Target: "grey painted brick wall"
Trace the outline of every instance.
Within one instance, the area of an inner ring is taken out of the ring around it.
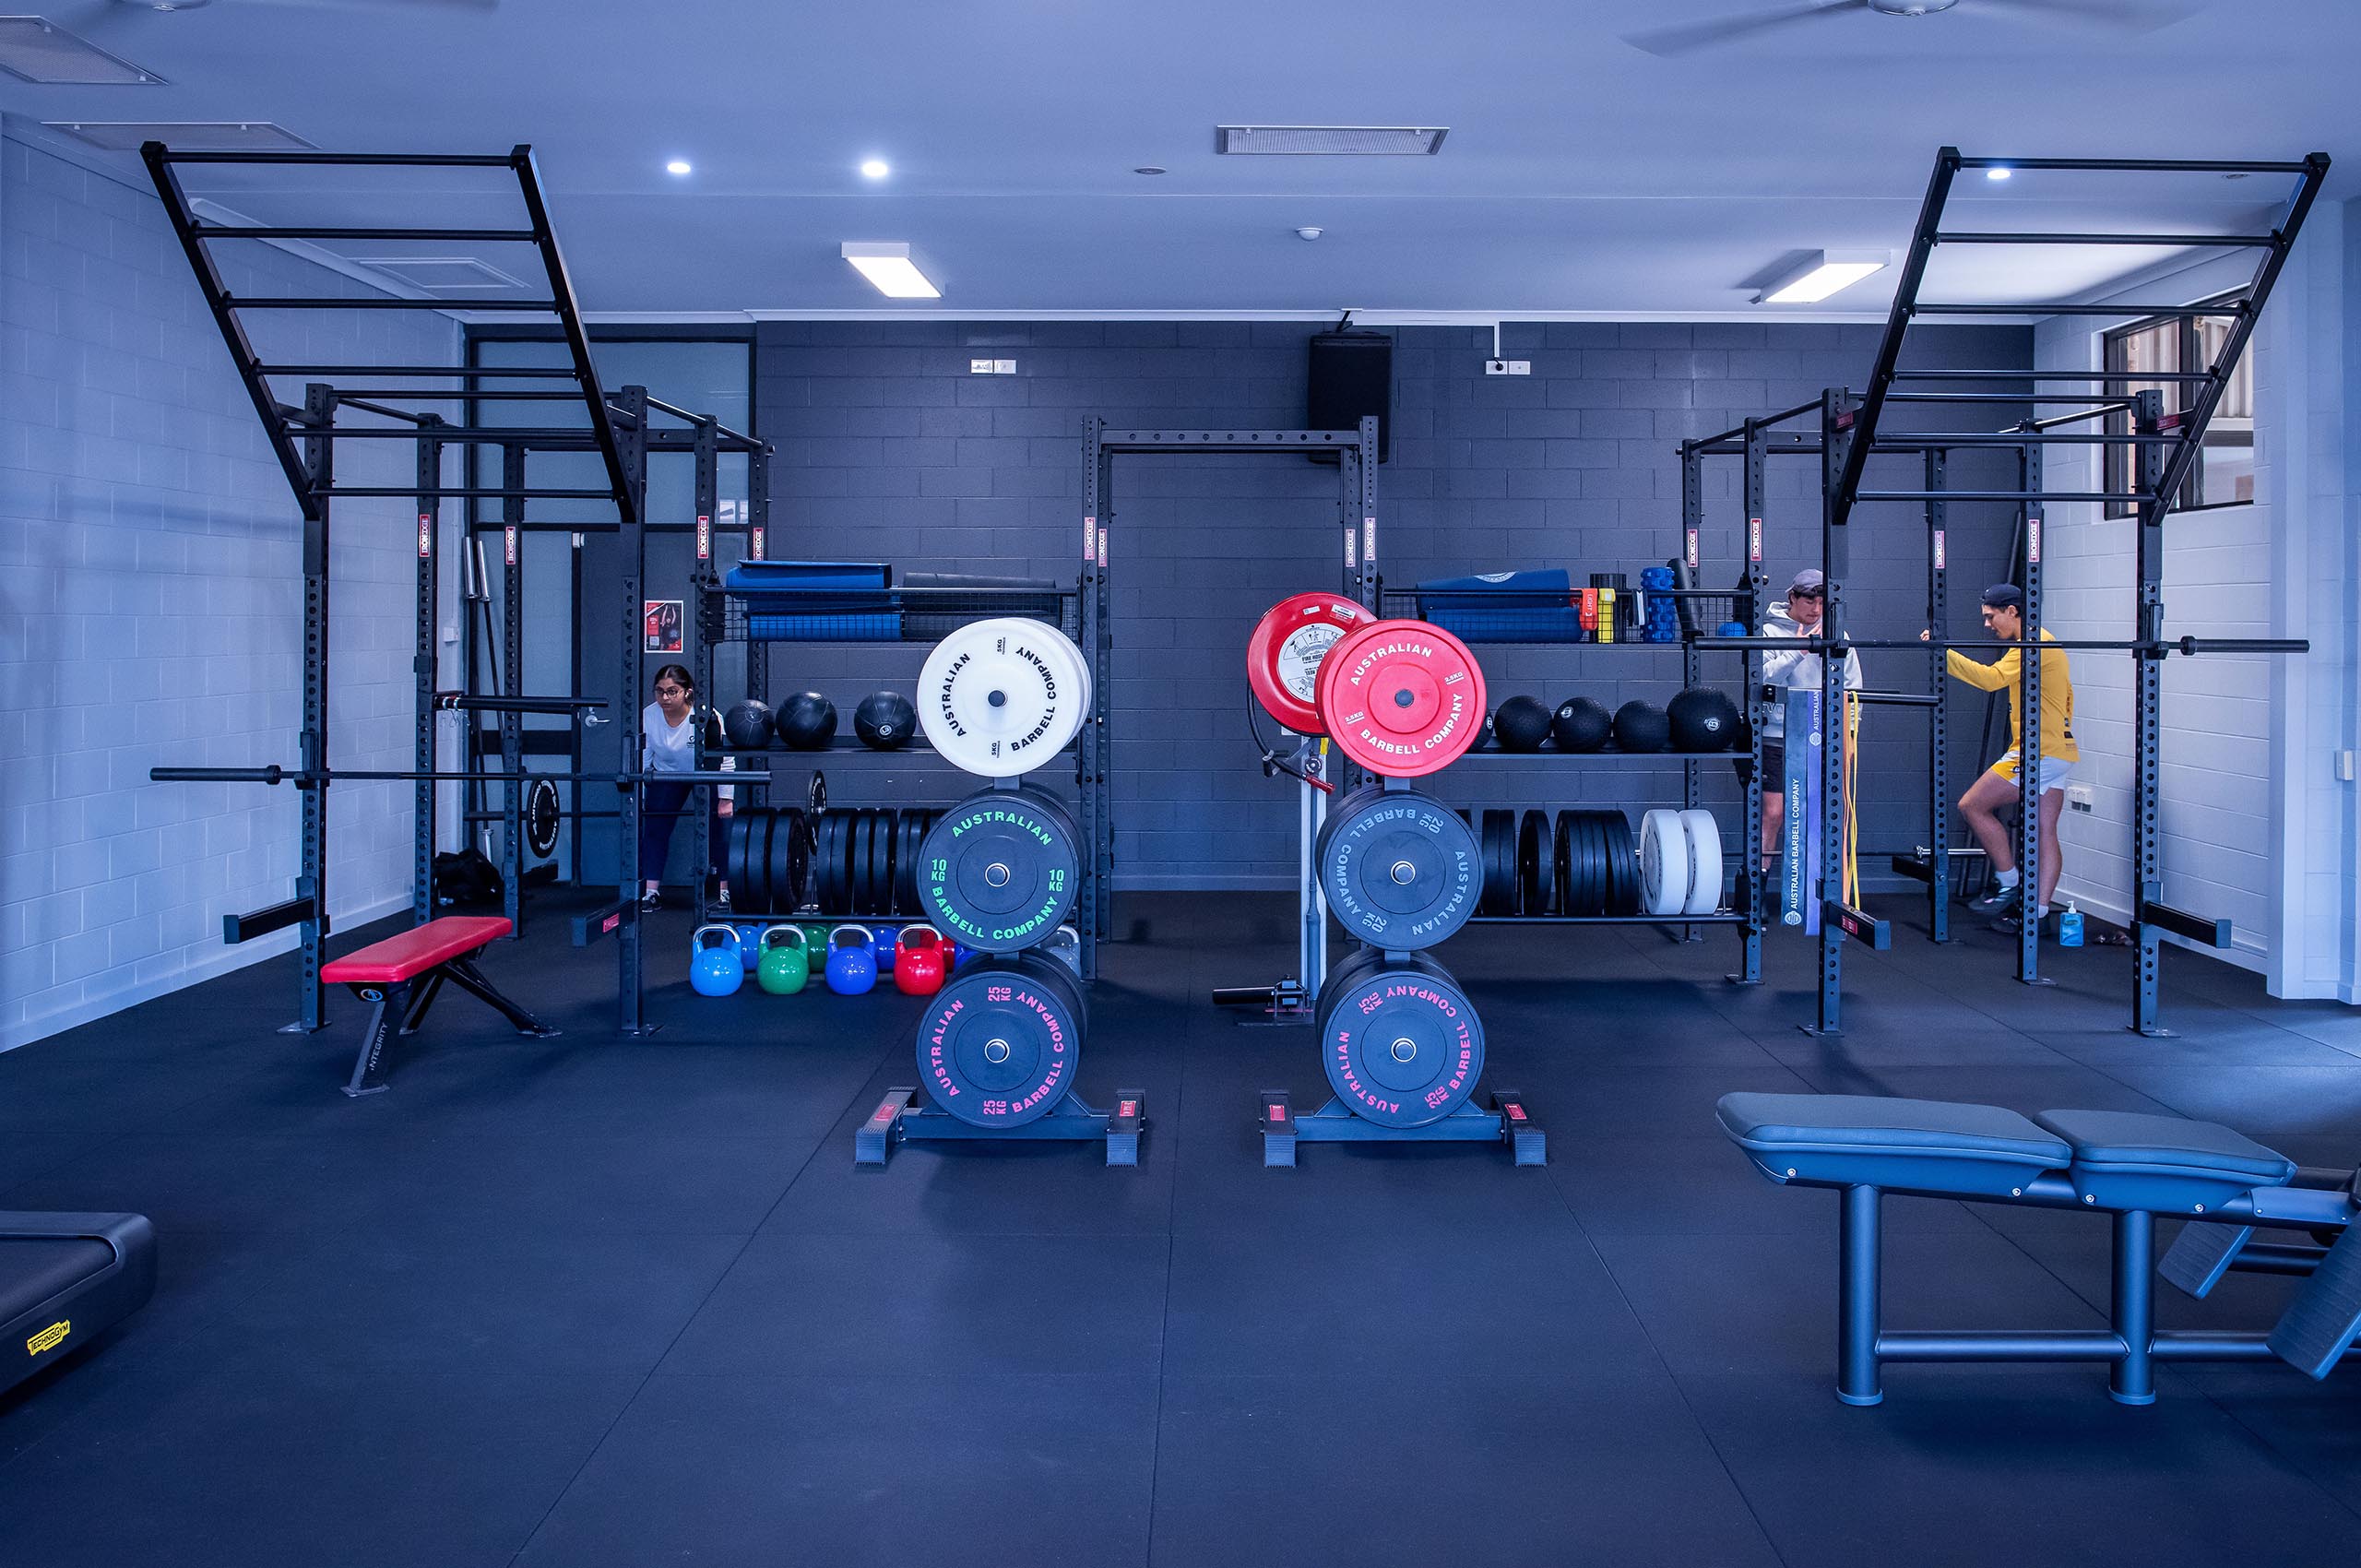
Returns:
[[[151,765],[293,761],[298,720],[302,587],[295,505],[154,196],[12,139],[0,143],[0,1046],[15,1045],[287,947],[291,931],[231,950],[220,945],[220,915],[288,897],[295,873],[296,804],[289,790],[148,784]],[[333,753],[353,766],[409,766],[413,551],[400,503],[342,505],[334,552]],[[411,810],[406,788],[356,783],[333,792],[330,898],[338,921],[365,920],[408,901]],[[273,348],[303,360],[430,363],[457,359],[457,328],[446,318],[382,311],[310,316]],[[228,260],[232,291],[343,296],[357,284],[258,244]],[[400,443],[363,443],[340,453],[340,476],[357,482],[406,482],[414,465]]]
[[[762,433],[777,444],[773,553],[874,559],[921,568],[1072,575],[1080,501],[1080,424],[1095,413],[1120,426],[1294,428],[1303,421],[1307,326],[1300,323],[766,323],[757,329],[757,405]],[[1678,440],[1867,377],[1877,329],[1784,324],[1510,324],[1503,350],[1534,362],[1531,377],[1484,377],[1491,334],[1448,327],[1398,328],[1393,457],[1379,476],[1380,561],[1390,580],[1537,564],[1633,572],[1679,550]],[[1243,725],[1242,649],[1255,617],[1286,592],[1336,585],[1335,473],[1297,457],[1163,457],[1119,458],[1111,540],[1117,876],[1124,885],[1286,886],[1294,867],[1295,802],[1261,776]],[[1467,763],[1433,786],[1456,803],[1622,802],[1637,811],[1679,787],[1669,767]],[[1853,612],[1862,635],[1912,636],[1924,624],[1925,531],[1915,515],[1886,507],[1856,529]],[[1678,657],[1487,647],[1481,654],[1496,693],[1663,699],[1677,688]],[[1883,847],[1924,840],[1924,719],[1891,710],[1874,717],[1864,746],[1864,842]],[[844,699],[916,671],[917,651],[817,647],[775,651],[774,691],[813,685]],[[1789,458],[1774,469],[1765,539],[1774,572],[1818,560],[1817,469]],[[947,799],[966,782],[908,760],[831,758],[836,798]],[[1999,508],[1957,506],[1949,548],[1957,592],[2003,575],[2009,521]],[[1976,367],[2029,364],[2030,333],[2014,327],[1924,333],[1924,364]],[[1713,465],[1703,580],[1731,581],[1743,542],[1735,458]],[[1871,683],[1926,689],[1925,661],[1914,653],[1869,659]],[[1015,377],[970,376],[969,357],[1015,357]],[[1709,802],[1736,801],[1727,770],[1713,769]],[[1991,408],[1964,427],[1999,428],[2019,411]],[[1977,465],[1958,461],[1952,483],[1965,487]],[[1953,770],[1975,760],[1963,741]]]

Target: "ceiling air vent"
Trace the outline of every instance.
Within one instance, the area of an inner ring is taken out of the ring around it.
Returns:
[[[175,150],[306,150],[314,145],[269,122],[180,123],[61,121],[42,123],[45,128],[77,138],[93,147],[111,151],[136,151],[146,141],[156,140]]]
[[[1438,151],[1449,130],[1445,127],[1375,126],[1217,125],[1217,152],[1226,155],[1400,156],[1431,155]]]
[[[45,85],[162,85],[161,77],[103,51],[37,15],[0,15],[0,68],[27,81]]]
[[[379,257],[354,256],[350,258],[355,266],[373,268],[415,289],[433,293],[455,290],[521,290],[526,286],[523,281],[472,256],[399,256]]]

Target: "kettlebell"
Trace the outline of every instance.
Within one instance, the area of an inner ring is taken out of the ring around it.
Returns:
[[[775,925],[763,932],[756,972],[758,985],[766,993],[781,995],[801,992],[808,982],[810,967],[808,951],[802,929],[790,925]]]
[[[761,954],[761,944],[766,929],[763,921],[737,921],[731,923],[738,935],[744,969],[751,974],[756,970]]]
[[[852,924],[837,926],[831,936],[825,964],[825,980],[832,991],[842,995],[866,994],[875,987],[878,968],[872,949],[873,934],[867,927]]]
[[[890,976],[895,972],[898,955],[897,951],[900,928],[882,925],[874,928],[875,944],[873,952],[880,976]]]
[[[824,922],[802,922],[801,928],[804,934],[806,952],[820,956],[824,965],[832,928]]]
[[[725,924],[709,924],[699,928],[693,936],[693,954],[690,975],[692,986],[700,994],[718,997],[734,994],[742,985],[747,967],[742,957],[740,937],[734,927]]]
[[[946,974],[945,944],[938,932],[930,925],[920,924],[906,927],[900,933],[899,953],[893,978],[898,990],[908,995],[931,995],[941,988]]]
[[[1080,975],[1082,959],[1080,939],[1076,928],[1071,925],[1059,926],[1042,948],[1046,953],[1066,964],[1078,980]]]

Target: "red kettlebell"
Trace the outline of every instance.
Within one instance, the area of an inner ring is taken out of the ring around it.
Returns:
[[[945,979],[944,942],[933,927],[922,924],[905,927],[900,934],[897,958],[893,972],[896,987],[907,995],[931,995],[940,990]]]

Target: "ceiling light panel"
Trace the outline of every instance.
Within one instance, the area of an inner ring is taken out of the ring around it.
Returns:
[[[146,140],[159,141],[176,150],[312,150],[315,145],[270,122],[230,122],[208,123],[43,121],[44,127],[108,151],[136,151]]]
[[[908,243],[845,242],[841,248],[841,255],[885,296],[897,299],[938,299],[942,292],[911,261]]]
[[[1421,156],[1436,154],[1448,132],[1447,127],[1381,126],[1273,126],[1217,125],[1216,151],[1224,155],[1334,156]]]
[[[162,85],[163,78],[91,44],[37,15],[0,15],[0,68],[28,82],[47,85]]]
[[[1817,303],[1890,265],[1891,254],[1880,251],[1812,252],[1804,264],[1786,272],[1756,297],[1755,303]]]

